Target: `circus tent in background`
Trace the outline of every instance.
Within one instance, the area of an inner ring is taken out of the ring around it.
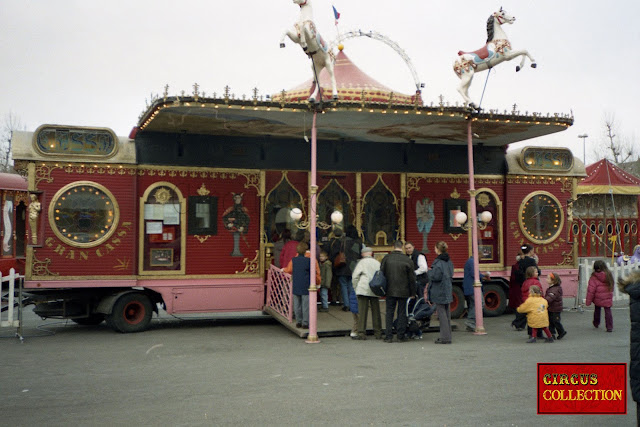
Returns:
[[[629,254],[640,241],[638,234],[639,221],[638,217],[640,196],[640,179],[618,167],[607,159],[603,159],[586,167],[587,177],[577,186],[577,198],[573,204],[573,212],[572,237],[577,240],[578,255],[582,257],[606,257],[621,253]]]

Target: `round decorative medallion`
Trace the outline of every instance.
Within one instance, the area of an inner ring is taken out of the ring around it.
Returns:
[[[85,248],[97,246],[107,240],[116,229],[119,219],[119,209],[116,201],[112,194],[104,187],[96,183],[88,181],[78,181],[65,186],[56,193],[50,205],[48,214],[51,227],[57,237],[68,245]]]
[[[559,236],[564,224],[564,217],[562,208],[557,198],[550,193],[541,191],[532,193],[523,201],[520,208],[519,221],[522,232],[531,241],[538,244],[546,244],[552,242]]]
[[[171,193],[168,189],[164,188],[159,188],[154,194],[157,203],[161,204],[165,204],[169,201],[171,197]]]

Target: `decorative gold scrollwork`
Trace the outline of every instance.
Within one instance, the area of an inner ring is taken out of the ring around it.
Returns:
[[[256,255],[254,259],[249,261],[249,259],[244,257],[243,262],[245,263],[245,267],[243,271],[239,272],[240,271],[236,271],[236,274],[241,274],[245,273],[250,274],[254,274],[258,273],[259,267],[259,250],[256,250]]]
[[[47,258],[43,261],[36,259],[34,254],[32,269],[32,276],[58,276],[60,273],[54,273],[49,270],[49,266],[51,262],[52,262],[50,258]]]
[[[424,179],[426,178],[422,177],[409,176],[407,179],[407,197],[409,197],[410,192],[414,190],[419,191],[420,189],[419,182]]]
[[[244,188],[247,189],[250,187],[254,187],[259,194],[260,190],[259,187],[260,181],[260,177],[259,173],[239,173],[239,175],[245,177],[248,181],[244,184]]]
[[[48,183],[54,182],[51,176],[51,172],[56,169],[61,168],[56,165],[50,165],[42,164],[36,166],[35,171],[35,188],[37,189],[40,182],[44,180]]]
[[[574,260],[573,251],[568,251],[570,252],[562,252],[563,260],[559,263],[556,265],[561,266],[574,266]]]
[[[196,237],[201,244],[205,242],[207,239],[211,237],[211,235],[200,236],[198,235],[194,235],[194,237]]]

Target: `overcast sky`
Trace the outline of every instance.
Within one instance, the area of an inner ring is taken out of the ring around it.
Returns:
[[[310,66],[300,47],[288,41],[286,49],[279,49],[280,35],[296,21],[299,10],[290,0],[74,0],[0,0],[0,114],[4,117],[10,111],[32,131],[44,123],[108,127],[124,137],[130,133],[151,94],[160,94],[168,83],[170,96],[191,91],[197,81],[201,92],[221,94],[227,84],[236,95],[250,95],[255,86],[263,96],[291,88],[310,77]],[[615,115],[619,135],[631,140],[640,137],[640,121],[634,117],[640,98],[637,80],[640,69],[640,1],[620,0],[608,4],[594,0],[478,1],[384,0],[312,0],[316,22],[325,39],[336,38],[332,5],[341,13],[340,30],[378,31],[399,44],[410,57],[425,88],[422,96],[426,104],[437,103],[440,95],[449,103],[461,102],[452,65],[458,50],[474,50],[485,45],[487,17],[501,6],[517,19],[514,24],[503,26],[514,49],[528,49],[539,65],[515,73],[516,60],[502,64],[491,71],[483,101],[484,109],[511,110],[514,103],[520,111],[573,114],[576,123],[566,131],[523,144],[569,146],[577,157],[583,158],[583,144],[578,135],[587,133],[587,163],[594,162],[593,147],[604,142],[604,116]],[[345,52],[363,71],[398,92],[411,93],[416,89],[409,69],[397,53],[385,44],[364,37],[345,42]],[[477,74],[469,93],[479,103],[487,72]]]

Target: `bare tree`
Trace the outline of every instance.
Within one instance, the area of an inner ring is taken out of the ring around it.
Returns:
[[[13,164],[13,159],[11,158],[12,144],[11,140],[13,131],[20,130],[26,130],[26,125],[22,122],[20,118],[10,111],[5,116],[0,129],[0,170],[7,172],[12,172]]]
[[[606,114],[604,120],[604,141],[598,144],[594,150],[596,158],[606,158],[624,169],[626,163],[633,161],[637,158],[637,150],[632,140],[624,136],[618,136],[619,130],[613,114]]]

